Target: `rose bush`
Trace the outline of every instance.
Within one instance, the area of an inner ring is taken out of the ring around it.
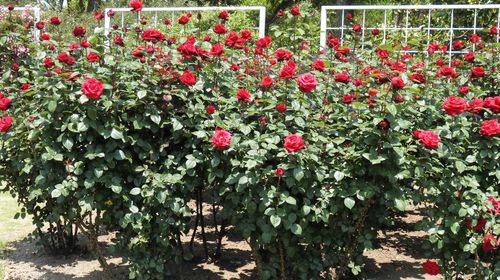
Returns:
[[[97,241],[100,229],[117,230],[116,247],[131,262],[129,278],[158,279],[182,274],[182,261],[193,257],[193,242],[183,246],[180,237],[201,227],[205,257],[219,258],[226,227],[232,224],[250,244],[261,279],[343,279],[362,276],[364,250],[371,249],[378,230],[394,221],[393,212],[404,211],[411,204],[426,205],[422,227],[429,232],[428,259],[422,267],[429,274],[442,274],[449,278],[472,273],[478,279],[493,279],[500,275],[500,264],[498,260],[500,163],[499,142],[498,49],[490,30],[481,31],[473,40],[456,42],[453,48],[472,49],[464,57],[458,56],[446,67],[448,55],[435,41],[428,46],[414,38],[403,47],[397,37],[383,44],[375,31],[369,39],[374,48],[357,49],[362,30],[351,16],[352,32],[343,44],[330,33],[326,50],[317,51],[311,47],[303,30],[309,27],[298,7],[279,15],[290,23],[288,30],[271,30],[285,45],[278,44],[271,37],[259,38],[249,30],[229,30],[227,21],[231,14],[223,10],[206,34],[191,32],[194,24],[189,13],[178,17],[179,32],[171,32],[172,22],[157,28],[144,19],[127,28],[113,30],[107,39],[99,28],[93,35],[83,26],[74,26],[70,41],[57,40],[59,33],[49,34],[47,24],[35,23],[47,35],[39,45],[30,43],[21,19],[12,16],[2,23],[2,28],[23,30],[24,34],[6,33],[0,37],[0,59],[9,66],[1,68],[0,95],[1,177],[5,187],[23,204],[22,215],[31,214],[44,243],[51,248],[73,248],[80,232],[85,233],[103,266],[107,265]],[[212,207],[216,250],[208,250],[203,207],[208,202]],[[134,13],[142,10],[142,2],[130,1]],[[45,20],[56,28],[63,23],[52,18]],[[196,210],[187,206],[193,200]]]

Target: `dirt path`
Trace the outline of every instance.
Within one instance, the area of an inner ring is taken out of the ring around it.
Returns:
[[[393,227],[386,230],[384,234],[380,231],[376,244],[376,249],[365,253],[367,258],[366,271],[372,280],[411,279],[437,280],[443,278],[424,275],[420,265],[426,260],[421,248],[425,238],[425,232],[415,230],[414,226],[420,218],[418,211],[413,210],[401,217],[400,222]],[[67,280],[71,279],[90,280],[105,279],[98,262],[88,255],[73,255],[64,257],[47,255],[31,241],[18,241],[11,244],[5,269],[5,280],[26,280],[30,279]],[[223,243],[223,251],[220,260],[210,263],[193,261],[185,263],[184,268],[187,280],[257,279],[255,267],[248,244],[234,232],[230,230]],[[109,257],[109,261],[113,266],[112,273],[115,279],[128,279],[127,265],[122,263],[121,257]],[[202,252],[201,238],[198,236],[194,254],[201,256]],[[112,235],[100,236],[100,242],[109,243]],[[8,234],[0,226],[0,236]],[[185,236],[183,240],[188,246],[189,236]],[[215,244],[211,241],[208,248],[215,249]],[[213,229],[208,228],[206,234],[213,234]]]

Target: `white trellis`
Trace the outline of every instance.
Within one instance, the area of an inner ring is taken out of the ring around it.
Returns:
[[[172,16],[174,12],[203,11],[214,11],[218,10],[220,11],[224,10],[229,11],[259,11],[259,24],[258,28],[259,32],[259,38],[265,37],[265,28],[266,12],[266,8],[262,6],[231,6],[229,7],[166,7],[144,8],[138,13],[145,12],[155,12],[153,19],[155,24],[157,24],[158,16],[157,12],[172,12]],[[132,8],[109,8],[105,10],[105,34],[107,37],[110,32],[111,28],[111,17],[108,16],[108,11],[112,10],[113,12],[117,13],[121,13],[121,25],[124,26],[124,13],[132,12]]]
[[[500,4],[485,4],[483,5],[401,5],[357,6],[322,6],[321,13],[321,20],[320,47],[325,49],[326,45],[327,34],[329,30],[335,30],[340,31],[340,39],[342,43],[344,39],[344,31],[352,28],[345,25],[345,21],[346,11],[362,11],[362,19],[359,23],[362,29],[361,40],[361,47],[364,48],[367,30],[379,29],[383,37],[383,42],[386,41],[388,31],[399,31],[404,32],[404,37],[405,43],[407,43],[410,31],[415,30],[426,31],[427,35],[427,46],[430,42],[431,38],[431,31],[448,31],[448,36],[447,40],[449,44],[448,54],[450,62],[453,53],[461,53],[464,51],[453,51],[452,48],[454,33],[456,31],[475,31],[483,27],[477,27],[477,21],[478,11],[485,10],[494,10],[498,13],[495,25],[500,29]],[[437,27],[431,25],[432,12],[445,10],[450,11],[450,25]],[[457,10],[465,10],[471,12],[470,16],[473,17],[473,26],[454,26],[454,12]],[[404,26],[390,26],[387,19],[388,11],[406,11],[405,17]],[[380,26],[366,26],[366,11],[378,11],[384,12],[384,19]],[[409,26],[409,18],[411,13],[419,12],[422,11],[427,11],[427,23],[418,27]],[[340,26],[328,26],[328,10],[333,10],[341,14]],[[500,35],[497,33],[495,42],[499,42]]]
[[[36,7],[33,7],[28,6],[24,7],[14,7],[14,11],[18,11],[27,12],[32,11],[33,13],[33,25],[32,30],[34,38],[35,41],[39,41],[40,33],[40,31],[35,27],[35,23],[39,21],[40,21],[41,12],[40,8]],[[7,9],[7,7],[3,7],[6,9]],[[0,7],[1,9],[1,5]]]

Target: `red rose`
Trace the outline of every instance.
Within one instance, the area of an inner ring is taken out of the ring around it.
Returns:
[[[464,48],[464,46],[461,40],[457,40],[459,41],[454,41],[452,45],[452,49],[455,50],[459,50]],[[443,52],[447,51],[447,46],[442,46],[445,47],[446,47],[446,49],[443,49]]]
[[[444,100],[444,104],[442,105],[442,109],[444,109],[449,115],[454,116],[459,114],[465,111],[468,105],[466,100],[462,98],[454,96],[450,96]]]
[[[293,54],[292,52],[284,49],[279,48],[281,49],[276,50],[275,57],[278,61],[288,60],[292,58]]]
[[[489,109],[493,111],[495,113],[500,113],[500,96],[496,96],[494,97],[487,97],[484,101],[484,107]]]
[[[488,211],[496,214],[500,214],[500,199],[496,200],[493,196],[489,196],[488,199],[488,201],[492,204],[493,208],[487,207]]]
[[[454,68],[447,66],[443,66],[437,70],[437,76],[438,78],[444,76],[448,78],[455,78],[459,76],[459,74],[455,72]]]
[[[277,111],[281,113],[285,112],[287,108],[285,104],[283,103],[278,103],[275,108]]]
[[[11,116],[5,116],[0,118],[0,132],[6,133],[12,125],[13,119]]]
[[[208,105],[206,108],[206,110],[207,114],[211,115],[212,114],[216,111],[216,107],[212,105]]]
[[[323,60],[318,59],[314,61],[311,66],[316,70],[320,71],[324,71],[325,67],[325,64]]]
[[[197,83],[197,79],[196,75],[189,70],[185,70],[181,76],[180,75],[179,79],[181,82],[183,84],[187,86],[192,86],[196,84]]]
[[[345,19],[349,21],[353,21],[353,19],[354,19],[352,14],[351,13],[347,13],[345,17]]]
[[[480,131],[481,135],[486,136],[494,136],[500,134],[500,127],[499,123],[497,119],[493,119],[491,120],[484,120],[481,125]]]
[[[306,74],[299,75],[297,82],[298,85],[300,90],[303,92],[310,92],[317,88],[317,83],[315,78],[312,74],[308,73],[304,73]]]
[[[497,237],[490,233],[489,233],[484,236],[481,246],[484,252],[490,251],[494,249],[498,246],[499,246],[500,240],[497,239]]]
[[[223,25],[225,24],[218,23],[218,25],[217,23],[213,29],[214,33],[219,34],[223,34],[227,33],[228,29]]]
[[[37,22],[35,25],[36,28],[40,30],[44,29],[45,25],[45,23],[43,22]]]
[[[361,33],[362,31],[362,29],[360,25],[358,24],[354,24],[352,28],[353,31],[356,32]]]
[[[219,18],[223,20],[227,20],[229,16],[229,13],[225,10],[224,10],[220,12],[218,16]]]
[[[114,17],[115,13],[111,8],[109,11],[108,9],[107,15],[110,17]]]
[[[276,176],[281,177],[284,175],[285,171],[281,168],[277,168],[275,171]]]
[[[496,35],[498,32],[498,28],[496,26],[492,26],[489,30],[489,34],[492,35]]]
[[[376,36],[380,34],[380,30],[376,28],[372,30],[372,35]]]
[[[474,231],[478,231],[482,229],[486,224],[486,219],[482,216],[480,216],[475,226],[473,226],[471,220],[469,219],[465,219],[465,223],[467,227],[474,230]]]
[[[59,18],[54,16],[55,17],[51,17],[50,19],[50,23],[53,25],[57,25],[56,26],[61,24],[62,22]]]
[[[469,103],[467,109],[467,111],[471,113],[478,114],[483,110],[484,102],[482,99],[474,98]]]
[[[371,88],[368,90],[368,94],[371,96],[375,96],[379,93],[378,92],[375,88]]]
[[[73,30],[72,32],[73,36],[78,37],[82,37],[86,34],[86,30],[82,27],[80,26],[76,26]]]
[[[178,20],[178,23],[184,25],[188,23],[190,19],[189,18],[187,15],[185,15],[181,16]]]
[[[21,86],[20,90],[22,91],[26,91],[30,89],[31,85],[27,83],[25,83]]]
[[[474,52],[470,52],[464,55],[464,60],[471,62],[473,62],[475,58],[475,54]]]
[[[0,97],[0,110],[3,111],[7,110],[10,106],[11,104],[11,100],[9,98],[5,97],[1,96],[3,97]]]
[[[380,121],[377,126],[380,130],[386,130],[390,128],[390,123],[387,119],[383,119],[385,120]]]
[[[478,66],[476,67],[475,67],[471,69],[471,73],[473,77],[480,78],[480,77],[484,76],[485,72],[485,71],[482,67]]]
[[[211,55],[214,56],[219,56],[224,53],[224,48],[222,44],[218,43],[212,45],[210,52]]]
[[[113,41],[115,42],[113,43],[120,46],[124,46],[124,42],[122,37],[120,35],[116,35]]]
[[[251,40],[252,38],[252,32],[249,30],[241,30],[240,33],[241,37],[245,39],[246,40]]]
[[[352,103],[353,99],[354,99],[352,95],[351,94],[347,94],[342,97],[342,102],[346,104],[348,104]]]
[[[427,260],[426,262],[422,264],[423,269],[425,272],[426,273],[432,275],[437,275],[441,273],[440,267],[439,266],[435,261],[431,260]]]
[[[267,36],[263,37],[265,38],[261,38],[257,40],[256,45],[259,48],[265,48],[269,46],[272,42],[272,41],[271,37]]]
[[[91,99],[99,99],[104,89],[102,82],[94,78],[90,79],[86,79],[82,84],[82,91],[84,95]]]
[[[290,60],[285,64],[283,66],[279,73],[279,77],[283,79],[290,79],[294,78],[296,70],[296,65],[294,61]]]
[[[417,73],[410,75],[408,78],[415,83],[420,84],[422,84],[426,82],[426,80],[424,76],[418,73]]]
[[[459,86],[459,93],[463,95],[467,94],[469,92],[469,88],[465,86],[461,86],[460,88]]]
[[[417,132],[419,133],[414,132],[414,135],[417,136],[420,141],[420,142],[425,148],[432,149],[437,149],[437,148],[439,144],[440,138],[437,134],[432,131],[422,131],[424,130]]]
[[[165,40],[166,38],[166,36],[164,34],[157,30],[153,29],[147,29],[141,33],[141,38],[145,41],[149,41],[153,43],[161,42]]]
[[[133,12],[138,12],[142,10],[142,1],[136,0],[131,0],[129,3],[129,7],[131,7]]]
[[[285,15],[285,11],[281,9],[277,12],[277,16],[280,17],[286,16]]]
[[[350,77],[348,73],[337,73],[335,76],[335,81],[337,82],[341,82],[346,84],[349,83],[350,79]]]
[[[399,90],[404,88],[405,87],[405,83],[401,76],[396,76],[391,79],[392,88],[395,90]]]
[[[404,101],[405,100],[404,96],[400,95],[395,95],[394,98],[394,102],[396,103],[400,103]]]
[[[45,41],[47,41],[51,39],[51,38],[50,34],[46,33],[44,33],[40,35],[40,40]]]
[[[90,63],[91,62],[98,62],[100,59],[99,55],[95,54],[97,53],[91,52],[87,55],[87,58]]]
[[[245,89],[239,89],[236,95],[238,101],[241,102],[250,103],[251,101],[251,97],[249,91]]]
[[[264,77],[259,85],[259,87],[264,89],[267,88],[271,87],[273,83],[273,82],[272,78],[268,76],[267,76],[265,77]]]
[[[215,128],[217,129],[212,137],[212,145],[220,149],[225,149],[229,147],[231,143],[231,136],[230,132],[227,131],[219,128]]]
[[[474,33],[470,38],[470,42],[475,43],[473,44],[477,43],[481,41],[481,37]]]
[[[101,21],[104,17],[104,15],[100,12],[96,12],[94,13],[94,17],[97,21]]]
[[[287,151],[287,152],[292,153],[296,152],[300,150],[304,149],[303,137],[296,134],[290,134],[286,136],[284,142],[284,146]]]
[[[291,8],[290,13],[294,16],[299,16],[301,14],[300,11],[299,6],[295,5],[297,6],[292,7],[292,10]]]

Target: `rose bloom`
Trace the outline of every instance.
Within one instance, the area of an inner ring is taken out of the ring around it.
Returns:
[[[302,136],[300,136],[296,134],[290,134],[286,136],[284,142],[284,147],[289,153],[293,153],[301,150],[304,149],[304,144]]]
[[[471,113],[478,114],[483,110],[484,102],[483,100],[478,98],[473,98],[469,103],[467,107],[467,111]]]
[[[487,207],[488,211],[496,214],[500,214],[500,199],[498,200],[493,197],[494,196],[489,196],[487,200],[492,204],[493,208]]]
[[[248,90],[244,89],[239,89],[236,95],[238,101],[241,102],[250,103],[251,101],[251,96]]]
[[[11,105],[11,100],[7,97],[2,97],[4,96],[0,97],[0,110],[3,111],[7,110]]]
[[[47,58],[44,58],[43,63],[46,68],[51,68],[55,66],[55,64],[53,60],[49,57],[45,57]]]
[[[288,60],[292,58],[293,54],[292,52],[284,49],[279,48],[281,49],[276,50],[275,57],[278,61]]]
[[[496,96],[494,97],[489,97],[485,98],[484,103],[484,107],[489,109],[495,113],[500,113],[500,96]]]
[[[182,25],[184,25],[188,23],[190,19],[189,18],[187,15],[185,15],[181,16],[178,20],[178,23]]]
[[[211,115],[216,111],[216,107],[212,105],[208,105],[206,108],[206,110],[207,114]]]
[[[214,56],[219,56],[223,54],[224,50],[223,44],[217,43],[216,44],[212,45],[210,52],[211,55]]]
[[[142,3],[143,5],[142,1],[136,0],[131,0],[129,3],[129,7],[131,7],[133,12],[138,12],[142,10]]]
[[[498,32],[498,28],[496,26],[492,26],[489,30],[489,34],[492,35],[496,35]]]
[[[101,21],[104,17],[104,15],[100,12],[96,12],[94,13],[94,17],[97,21]]]
[[[304,73],[306,74],[299,75],[298,80],[297,78],[297,83],[301,91],[307,93],[305,92],[310,92],[316,89],[317,85],[317,82],[315,78],[312,74],[308,73]]]
[[[76,26],[73,30],[72,32],[73,36],[78,37],[83,37],[85,35],[86,31],[83,27],[79,26]]]
[[[435,261],[431,260],[427,260],[426,262],[422,264],[423,269],[425,272],[426,273],[432,275],[437,275],[441,273],[440,267],[439,266]]]
[[[259,85],[260,88],[267,88],[271,87],[273,83],[273,79],[271,77],[267,76],[265,77],[264,77]]]
[[[90,79],[86,79],[82,84],[82,91],[84,95],[91,99],[99,99],[101,96],[104,89],[102,82],[94,78]]]
[[[494,136],[500,134],[500,127],[499,123],[497,119],[493,119],[491,120],[484,120],[481,125],[480,131],[481,135],[486,136]]]
[[[325,65],[324,61],[320,59],[316,59],[312,64],[311,66],[316,70],[320,71],[324,71],[325,67]]]
[[[476,225],[474,226],[472,225],[472,221],[469,219],[465,219],[465,221],[466,227],[467,227],[474,230],[474,231],[478,231],[482,229],[486,224],[486,219],[482,216],[480,216],[477,221]]]
[[[459,93],[463,95],[467,94],[469,92],[469,88],[465,86],[461,86],[460,88],[459,86]]]
[[[354,24],[352,28],[353,31],[356,32],[361,33],[362,31],[362,29],[360,25],[358,24]]]
[[[380,30],[376,28],[372,30],[372,35],[376,36],[380,34]]]
[[[473,77],[479,78],[483,76],[484,76],[485,72],[483,68],[479,66],[478,66],[476,67],[475,67],[471,69],[471,73]]]
[[[240,33],[241,37],[245,39],[246,40],[251,40],[252,38],[252,32],[249,30],[241,30]]]
[[[145,41],[149,41],[153,43],[161,42],[165,40],[166,38],[166,36],[161,32],[157,30],[153,29],[148,29],[144,31],[143,31],[141,35],[141,38]]]
[[[35,25],[36,28],[40,30],[44,29],[45,25],[45,23],[43,22],[37,22]]]
[[[223,20],[227,20],[229,16],[229,15],[228,11],[224,10],[220,12],[218,16],[219,18]]]
[[[213,136],[212,137],[212,146],[218,148],[222,150],[227,148],[230,146],[231,142],[231,133],[225,130],[220,128],[216,128],[216,130]]]
[[[120,35],[116,35],[113,41],[114,43],[115,44],[119,46],[124,46],[124,42],[122,37]]]
[[[474,52],[470,52],[464,55],[464,60],[471,62],[473,62],[475,59],[475,54]]]
[[[91,62],[98,62],[100,59],[99,55],[97,55],[97,54],[93,52],[89,52],[89,54],[87,56],[88,61]]]
[[[25,83],[21,86],[20,90],[22,91],[26,91],[30,89],[31,85],[29,83]]]
[[[346,94],[348,95],[344,95],[342,98],[342,102],[346,104],[348,104],[352,103],[353,99],[354,99],[352,95],[350,94]]]
[[[115,13],[111,8],[109,11],[108,9],[107,15],[110,17],[114,17]]]
[[[400,103],[404,101],[405,100],[404,96],[400,95],[395,95],[393,99],[395,103]]]
[[[271,45],[272,41],[271,37],[267,36],[263,37],[265,38],[261,38],[257,40],[256,45],[259,48],[265,48]]]
[[[276,176],[278,177],[282,177],[284,175],[285,171],[281,168],[277,168],[275,171]]]
[[[4,116],[0,118],[0,132],[7,133],[12,124],[13,120],[13,118],[11,116]]]
[[[261,116],[260,120],[260,124],[263,125],[265,125],[267,122],[267,117],[265,116]]]
[[[405,83],[401,76],[396,76],[391,79],[392,88],[395,90],[399,90],[404,88],[405,87]]]
[[[390,123],[387,119],[383,119],[385,120],[380,121],[377,126],[380,130],[386,130],[390,128]]]
[[[336,82],[340,82],[343,83],[348,84],[350,80],[350,77],[348,73],[337,73],[335,76],[335,80]]]
[[[297,6],[292,7],[292,10],[291,8],[290,13],[294,16],[300,16],[301,13],[300,12],[299,6],[295,5]]]
[[[422,130],[420,131],[415,131],[414,134],[420,141],[420,142],[425,148],[432,149],[437,149],[439,144],[440,138],[437,134],[432,131],[426,131]]]
[[[497,237],[490,233],[489,233],[484,236],[481,246],[484,252],[490,251],[496,248],[496,247],[500,245],[500,241]]]
[[[228,30],[224,25],[224,24],[219,23],[215,25],[213,29],[214,33],[219,34],[224,34],[228,32]]]
[[[474,33],[470,38],[470,42],[475,43],[476,43],[480,42],[482,38],[476,34]]]
[[[283,79],[292,79],[295,75],[296,69],[296,65],[294,61],[290,60],[285,64],[283,66],[279,73],[279,77]]]
[[[54,16],[50,18],[50,24],[55,25],[56,25],[56,26],[61,24],[62,22],[58,17]]]
[[[181,82],[183,84],[187,86],[192,86],[196,84],[197,82],[197,80],[196,75],[189,70],[185,70],[181,76],[180,75],[179,79]]]
[[[46,33],[43,33],[42,35],[41,33],[40,40],[45,41],[47,41],[51,39],[51,38],[50,34]]]
[[[422,84],[426,82],[426,80],[424,76],[418,73],[417,73],[410,75],[408,78],[415,83],[420,84]]]
[[[362,86],[364,84],[362,79],[358,78],[355,78],[353,81],[353,85],[356,86]]]
[[[283,103],[278,103],[275,108],[279,113],[281,113],[285,112],[287,108],[285,104]]]
[[[468,105],[466,100],[462,98],[454,96],[450,96],[445,99],[443,104],[442,107],[449,115],[454,116],[466,111],[467,105]]]

